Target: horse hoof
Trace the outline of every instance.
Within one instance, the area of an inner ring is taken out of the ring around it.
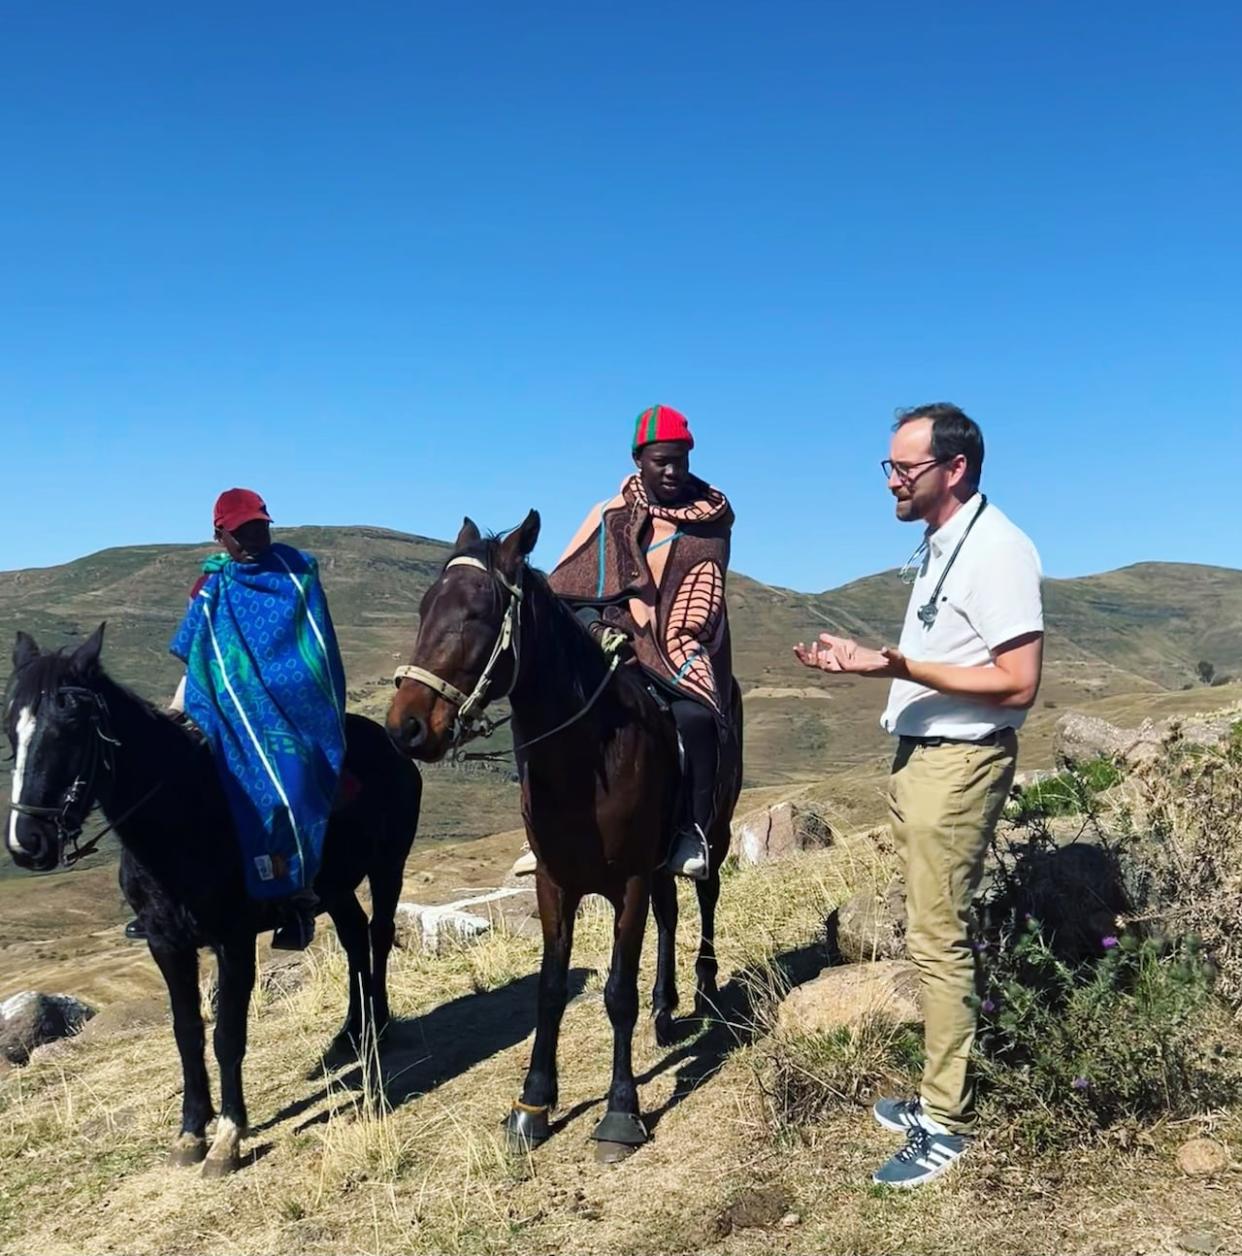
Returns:
[[[203,1161],[201,1175],[204,1179],[217,1179],[225,1177],[237,1171],[240,1166],[240,1157],[234,1153],[223,1156],[214,1156],[208,1155]]]
[[[675,1044],[677,1037],[673,1013],[668,1010],[662,1010],[654,1014],[653,1020],[655,1037],[658,1046],[665,1049]]]
[[[515,1104],[504,1122],[507,1146],[510,1153],[517,1155],[527,1154],[547,1140],[550,1132],[548,1109]]]
[[[619,1163],[629,1158],[638,1150],[638,1146],[599,1140],[595,1141],[595,1158],[597,1163],[607,1165]]]
[[[589,1137],[596,1142],[596,1161],[602,1164],[614,1164],[626,1159],[648,1140],[648,1134],[639,1116],[635,1114],[622,1112],[609,1112],[602,1118]]]
[[[175,1167],[191,1167],[204,1161],[207,1154],[207,1143],[205,1137],[183,1134],[173,1143],[168,1155],[168,1163]]]

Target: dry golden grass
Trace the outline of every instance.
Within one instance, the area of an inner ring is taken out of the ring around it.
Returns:
[[[780,1044],[768,1034],[770,1000],[786,981],[807,971],[828,910],[858,884],[887,880],[889,858],[869,840],[856,838],[770,868],[732,872],[726,878],[721,912],[722,1022],[663,1051],[642,1026],[634,1054],[653,1142],[619,1167],[596,1166],[587,1135],[601,1113],[610,1067],[611,1035],[600,996],[610,948],[611,914],[592,899],[579,920],[561,1054],[561,1110],[553,1139],[532,1156],[513,1159],[504,1152],[499,1124],[525,1072],[533,1016],[537,943],[504,932],[430,956],[409,948],[394,957],[391,988],[397,1023],[381,1054],[386,1098],[368,1098],[363,1076],[377,1061],[326,1070],[318,1061],[343,1007],[344,959],[331,939],[311,952],[300,987],[265,993],[256,1005],[246,1077],[253,1127],[242,1172],[218,1183],[163,1165],[178,1116],[180,1081],[174,1045],[166,1026],[65,1043],[0,1082],[0,1246],[6,1252],[651,1252],[707,1250],[729,1252],[1172,1252],[1183,1229],[1209,1223],[1225,1241],[1242,1232],[1237,1176],[1202,1184],[1179,1177],[1171,1153],[1190,1129],[1157,1130],[1147,1146],[1113,1147],[1044,1164],[1022,1161],[999,1138],[987,1139],[944,1183],[897,1198],[871,1189],[867,1175],[895,1146],[848,1093],[809,1124],[774,1127],[760,1080]],[[679,974],[689,1004],[697,912],[683,891]],[[1242,1153],[1237,1118],[1223,1116],[1203,1125]],[[642,989],[652,978],[650,937]]]

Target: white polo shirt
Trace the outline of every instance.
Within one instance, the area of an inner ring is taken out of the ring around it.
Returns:
[[[1040,558],[1032,542],[990,501],[965,539],[937,598],[938,613],[931,627],[924,626],[917,613],[929,600],[955,548],[983,503],[976,493],[940,528],[927,532],[925,558],[913,585],[898,648],[910,659],[962,666],[989,665],[996,648],[1023,635],[1043,631]],[[906,680],[894,680],[881,724],[891,734],[976,740],[1002,728],[1019,728],[1027,712],[945,694]]]

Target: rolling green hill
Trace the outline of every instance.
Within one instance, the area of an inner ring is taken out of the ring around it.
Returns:
[[[790,646],[826,627],[875,641],[896,640],[908,592],[892,572],[871,576],[821,594],[805,594],[774,587],[734,572],[729,593],[737,673],[746,695],[747,782],[754,785],[813,779],[871,763],[886,752],[886,739],[877,726],[884,686],[867,680],[823,677],[797,665]],[[1193,565],[1141,564],[1100,575],[1047,582],[1048,662],[1040,706],[1044,709],[1175,690],[1196,682],[1196,663],[1210,660],[1218,674],[1242,671],[1242,571]],[[147,545],[101,551],[62,566],[0,573],[0,682],[8,673],[8,644],[20,627],[47,645],[64,644],[108,620],[105,658],[114,674],[157,701],[173,692],[178,666],[165,649],[207,546]],[[418,601],[450,550],[442,541],[370,527],[308,527],[280,531],[281,540],[318,554],[344,654],[353,706],[378,716],[387,705],[392,667],[407,656],[416,630]]]

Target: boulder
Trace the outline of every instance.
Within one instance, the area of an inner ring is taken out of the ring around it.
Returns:
[[[114,1003],[100,1010],[81,1031],[83,1040],[91,1040],[167,1024],[170,1018],[168,999],[163,996],[148,996],[148,997]]]
[[[778,1026],[787,1033],[803,1035],[830,1031],[843,1027],[858,1028],[875,1017],[896,1024],[914,1024],[922,1021],[919,975],[913,964],[904,960],[882,960],[828,969],[818,977],[792,990],[778,1009]]]
[[[13,1064],[26,1064],[35,1048],[75,1034],[96,1013],[94,1009],[70,995],[23,991],[0,1003],[0,1055]]]
[[[1123,729],[1100,718],[1071,710],[1059,719],[1054,727],[1053,746],[1054,757],[1059,764],[1068,765],[1088,762],[1100,758],[1124,760],[1138,741],[1138,730]]]
[[[1224,746],[1231,737],[1242,711],[1235,707],[1224,711],[1201,715],[1171,717],[1161,721],[1144,720],[1137,728],[1122,728],[1099,718],[1072,711],[1061,717],[1055,726],[1053,744],[1054,755],[1058,763],[1070,765],[1105,757],[1134,766],[1158,760],[1168,739],[1175,738],[1199,747],[1214,748]]]
[[[897,877],[881,892],[866,890],[855,894],[834,911],[828,922],[829,942],[845,962],[855,963],[886,959],[899,959],[905,955],[906,910],[904,881]]]
[[[1187,1176],[1207,1177],[1214,1176],[1224,1171],[1229,1166],[1230,1158],[1227,1148],[1216,1140],[1201,1137],[1191,1139],[1183,1143],[1177,1153],[1178,1165]]]
[[[729,853],[743,865],[752,866],[784,858],[803,850],[831,846],[835,836],[829,824],[816,810],[790,801],[784,801],[748,814],[734,821]]]
[[[538,918],[534,891],[528,888],[504,887],[438,906],[402,902],[397,909],[398,934],[403,940],[414,937],[426,952],[438,952],[445,944],[474,940],[488,933],[496,926],[524,936],[538,936]]]

